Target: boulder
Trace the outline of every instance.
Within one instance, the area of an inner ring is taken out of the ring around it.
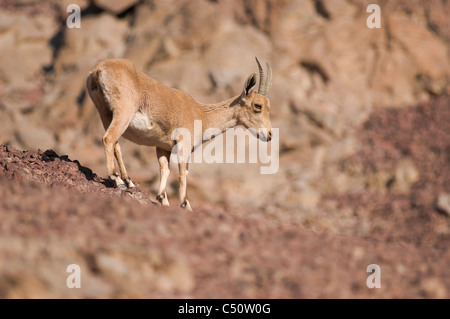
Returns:
[[[95,17],[89,16],[82,19],[82,28],[63,29],[65,33],[64,38],[65,44],[62,48],[55,63],[55,71],[59,73],[63,78],[65,73],[79,71],[84,73],[88,70],[94,67],[97,62],[107,58],[122,58],[126,48],[125,39],[128,31],[127,22],[116,18],[108,14],[104,13]]]
[[[450,217],[450,194],[446,193],[443,193],[439,195],[437,199],[436,206],[438,210],[447,216]]]
[[[26,14],[18,13],[11,13],[0,10],[0,55],[2,58],[0,64],[0,83],[15,89],[22,86],[30,86],[32,82],[37,80],[44,67],[52,63],[53,48],[48,43],[57,30],[57,24],[51,16],[41,14],[30,16]]]
[[[94,2],[98,7],[108,11],[117,15],[124,12],[125,11],[136,5],[139,1],[140,0],[95,0]]]
[[[403,159],[398,163],[396,167],[395,172],[393,183],[393,187],[395,191],[402,192],[408,192],[413,184],[419,180],[420,176],[419,172],[411,159]]]

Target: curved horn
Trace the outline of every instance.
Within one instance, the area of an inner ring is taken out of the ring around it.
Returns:
[[[264,94],[267,98],[268,97],[272,84],[272,70],[269,64],[266,61],[267,71],[267,76],[264,88],[265,88]]]
[[[265,86],[264,75],[263,69],[257,57],[255,57],[258,66],[260,78],[259,81],[258,94],[264,95],[265,90]]]

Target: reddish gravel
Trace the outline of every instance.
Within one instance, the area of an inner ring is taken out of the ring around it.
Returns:
[[[189,213],[178,208],[163,209],[146,200],[149,194],[139,189],[130,193],[109,188],[106,182],[76,161],[50,151],[33,153],[18,150],[10,146],[0,146],[0,298],[27,297],[92,297],[137,297],[262,298],[338,298],[447,297],[450,284],[447,269],[450,259],[450,251],[393,242],[316,233],[292,224],[276,224],[262,216],[249,218],[232,216],[217,208],[205,207]],[[82,272],[82,289],[68,289],[66,285],[66,266],[74,263],[80,265]],[[379,264],[382,270],[382,289],[370,289],[366,287],[367,266],[374,263]]]
[[[448,298],[450,294],[450,278],[447,273],[450,262],[449,237],[449,218],[436,210],[435,201],[438,194],[450,191],[450,97],[444,96],[413,108],[380,110],[373,114],[359,132],[361,149],[341,163],[344,170],[352,165],[368,175],[384,171],[393,172],[397,162],[406,156],[411,159],[419,172],[419,177],[407,193],[399,193],[385,184],[386,192],[364,191],[341,194],[325,194],[323,203],[332,200],[339,202],[339,208],[349,207],[355,210],[355,219],[368,218],[369,231],[359,235],[357,230],[346,232],[354,236],[341,236],[327,232],[317,234],[297,224],[275,221],[266,215],[241,211],[238,217],[216,207],[200,207],[191,214],[177,207],[164,209],[154,204],[152,194],[139,187],[131,191],[118,190],[77,161],[49,150],[33,153],[0,144],[0,298],[42,298],[51,297],[74,298],[185,298],[423,298]],[[82,269],[82,289],[68,289],[66,266],[77,263]],[[367,268],[371,264],[379,264],[382,272],[380,289],[370,289],[366,286]]]
[[[83,166],[76,160],[72,160],[66,155],[59,156],[53,150],[41,151],[34,153],[19,150],[9,145],[0,145],[0,176],[4,175],[6,178],[17,181],[33,181],[42,182],[51,188],[65,188],[78,191],[84,194],[93,193],[103,195],[110,197],[133,197],[141,202],[150,203],[152,202],[150,194],[139,187],[124,192],[117,189],[112,188],[112,183],[108,180],[99,177],[88,168]]]
[[[450,95],[445,95],[433,99],[426,103],[410,108],[380,110],[372,114],[359,133],[361,148],[357,153],[342,161],[342,167],[360,170],[364,175],[389,172],[394,176],[397,163],[403,159],[410,159],[418,171],[418,179],[408,192],[400,192],[390,186],[396,182],[394,178],[387,179],[383,192],[378,191],[362,190],[345,194],[327,194],[325,198],[339,201],[339,207],[355,207],[362,212],[367,212],[370,237],[385,241],[395,241],[432,245],[446,250],[450,245],[450,222],[448,216],[437,211],[436,202],[439,195],[450,192]]]

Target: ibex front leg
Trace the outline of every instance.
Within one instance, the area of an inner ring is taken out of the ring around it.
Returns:
[[[187,198],[187,184],[188,166],[189,164],[185,162],[181,162],[180,164],[179,162],[179,185],[180,183],[179,192],[179,196],[181,204],[181,207],[187,209],[188,211],[192,211],[192,209],[189,202]]]
[[[157,197],[158,202],[163,206],[169,206],[169,202],[167,197],[166,188],[167,182],[170,172],[169,163],[170,165],[170,155],[171,153],[160,148],[156,148],[156,151],[158,160],[160,167],[160,185]]]
[[[188,167],[191,153],[191,149],[190,140],[184,139],[184,135],[177,144],[178,159],[179,167],[179,198],[181,203],[181,207],[187,209],[188,211],[192,211],[190,204],[187,198],[187,183]]]

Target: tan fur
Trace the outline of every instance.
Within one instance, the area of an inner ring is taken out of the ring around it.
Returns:
[[[157,198],[162,205],[169,206],[165,189],[169,172],[170,153],[177,142],[185,151],[183,156],[187,157],[197,142],[194,141],[194,120],[202,120],[203,133],[209,128],[218,128],[223,132],[228,128],[241,124],[247,128],[266,129],[266,140],[270,140],[271,125],[269,115],[270,103],[267,97],[251,90],[256,83],[256,74],[252,74],[245,83],[243,94],[215,104],[204,104],[196,102],[192,97],[179,90],[170,88],[151,78],[139,70],[130,62],[126,60],[115,59],[102,61],[93,69],[88,77],[86,85],[89,94],[97,109],[106,132],[103,137],[107,166],[107,172],[110,179],[114,181],[117,187],[134,187],[128,175],[124,166],[118,141],[121,136],[139,145],[156,146],[158,159],[160,166],[161,180]],[[192,210],[186,195],[186,179],[188,163],[180,163],[180,199],[183,207]],[[172,132],[178,128],[185,128],[191,132],[191,141],[178,141],[172,140]],[[120,174],[115,169],[114,156],[118,162]],[[262,106],[261,112],[255,108],[255,103]]]

